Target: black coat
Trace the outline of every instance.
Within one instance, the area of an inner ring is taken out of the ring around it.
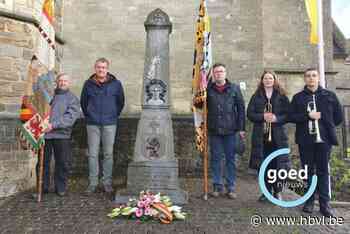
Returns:
[[[332,92],[321,87],[320,87],[315,91],[315,96],[317,111],[321,113],[321,119],[317,122],[319,122],[319,127],[320,133],[322,140],[331,145],[338,145],[335,126],[337,126],[343,121],[343,117],[342,108],[335,93]],[[297,144],[306,145],[313,144],[315,139],[315,135],[310,135],[308,127],[309,120],[311,120],[308,116],[307,107],[308,103],[313,100],[311,91],[305,87],[304,90],[294,95],[291,103],[291,107],[289,115],[289,121],[295,123],[296,123],[296,127],[295,140]]]
[[[249,120],[253,122],[252,143],[251,152],[251,156],[249,164],[249,167],[253,169],[259,169],[260,165],[267,156],[268,155],[264,155],[264,111],[267,99],[264,93],[257,91],[252,97],[248,105],[247,112],[247,116]],[[277,123],[272,123],[272,140],[276,148],[277,149],[284,148],[288,148],[288,137],[286,133],[285,124],[287,122],[289,105],[290,105],[289,101],[287,96],[281,95],[276,91],[274,89],[271,99],[272,111],[275,115],[277,119]],[[290,166],[290,162],[289,157],[284,156],[280,156],[276,159],[277,161],[277,169],[288,169]]]
[[[208,120],[208,128],[209,134],[214,135],[224,135],[233,134],[237,131],[245,131],[245,109],[244,100],[239,87],[236,85],[226,80],[225,89],[223,93],[220,93],[215,87],[215,83],[209,83],[207,91]]]

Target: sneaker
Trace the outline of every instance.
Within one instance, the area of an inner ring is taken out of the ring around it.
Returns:
[[[105,185],[104,186],[104,191],[107,193],[112,193],[113,191],[113,187],[109,184]]]
[[[228,192],[227,195],[229,199],[236,199],[237,197],[236,193],[232,191],[230,192]]]
[[[220,192],[216,191],[213,191],[210,195],[215,198],[218,198],[220,196]]]
[[[85,191],[85,193],[92,194],[90,193],[95,193],[96,191],[96,186],[90,185],[89,185]]]
[[[65,196],[65,192],[64,191],[60,192],[57,191],[56,194],[60,197],[64,197]]]

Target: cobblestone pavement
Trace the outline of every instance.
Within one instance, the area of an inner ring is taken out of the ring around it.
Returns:
[[[133,220],[119,219],[113,220],[105,216],[111,211],[112,201],[102,193],[97,193],[87,197],[83,192],[86,181],[82,179],[70,183],[70,191],[65,198],[61,198],[52,193],[45,196],[42,203],[36,203],[31,197],[31,192],[25,192],[9,198],[0,202],[0,233],[43,233],[47,234],[60,233],[178,233],[213,233],[217,234],[226,233],[345,233],[350,234],[350,208],[336,208],[336,216],[344,218],[344,224],[336,226],[324,225],[268,225],[264,219],[272,216],[301,217],[300,207],[294,208],[281,208],[269,203],[256,202],[259,195],[257,181],[251,176],[239,176],[237,182],[237,189],[238,199],[230,200],[224,197],[216,198],[211,198],[207,201],[201,200],[202,183],[201,179],[181,179],[181,186],[190,193],[189,203],[182,208],[191,215],[184,221],[176,221],[169,225],[159,224],[158,222],[138,223]],[[253,216],[259,214],[263,221],[259,226],[255,227],[250,223]],[[286,192],[283,198],[288,199],[296,195]],[[313,217],[321,217],[317,207]]]

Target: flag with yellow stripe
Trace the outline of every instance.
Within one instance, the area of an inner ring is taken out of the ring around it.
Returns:
[[[199,13],[196,24],[195,45],[193,68],[192,81],[192,87],[193,103],[192,108],[194,115],[194,120],[196,135],[196,146],[199,151],[204,152],[206,141],[207,141],[206,137],[205,123],[204,119],[206,114],[204,110],[204,105],[206,105],[206,96],[207,80],[212,62],[211,43],[210,20],[207,10],[206,2],[205,0],[201,0],[199,9]]]
[[[305,3],[307,12],[310,22],[311,26],[310,33],[310,43],[313,44],[318,44],[318,11],[317,0],[305,0]]]

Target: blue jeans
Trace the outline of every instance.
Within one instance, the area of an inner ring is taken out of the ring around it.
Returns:
[[[235,135],[234,134],[230,135],[210,135],[209,139],[211,158],[211,166],[213,185],[215,191],[223,192],[223,184],[222,177],[223,171],[222,167],[223,155],[225,158],[225,171],[224,175],[226,183],[226,187],[228,192],[233,192],[235,187],[235,148],[234,150],[235,142]]]
[[[113,156],[113,151],[116,132],[116,125],[96,126],[98,125],[87,125],[88,150],[89,172],[89,182],[91,186],[98,186],[99,164],[99,147],[102,140],[103,154],[103,174],[102,181],[104,185],[112,185]]]

